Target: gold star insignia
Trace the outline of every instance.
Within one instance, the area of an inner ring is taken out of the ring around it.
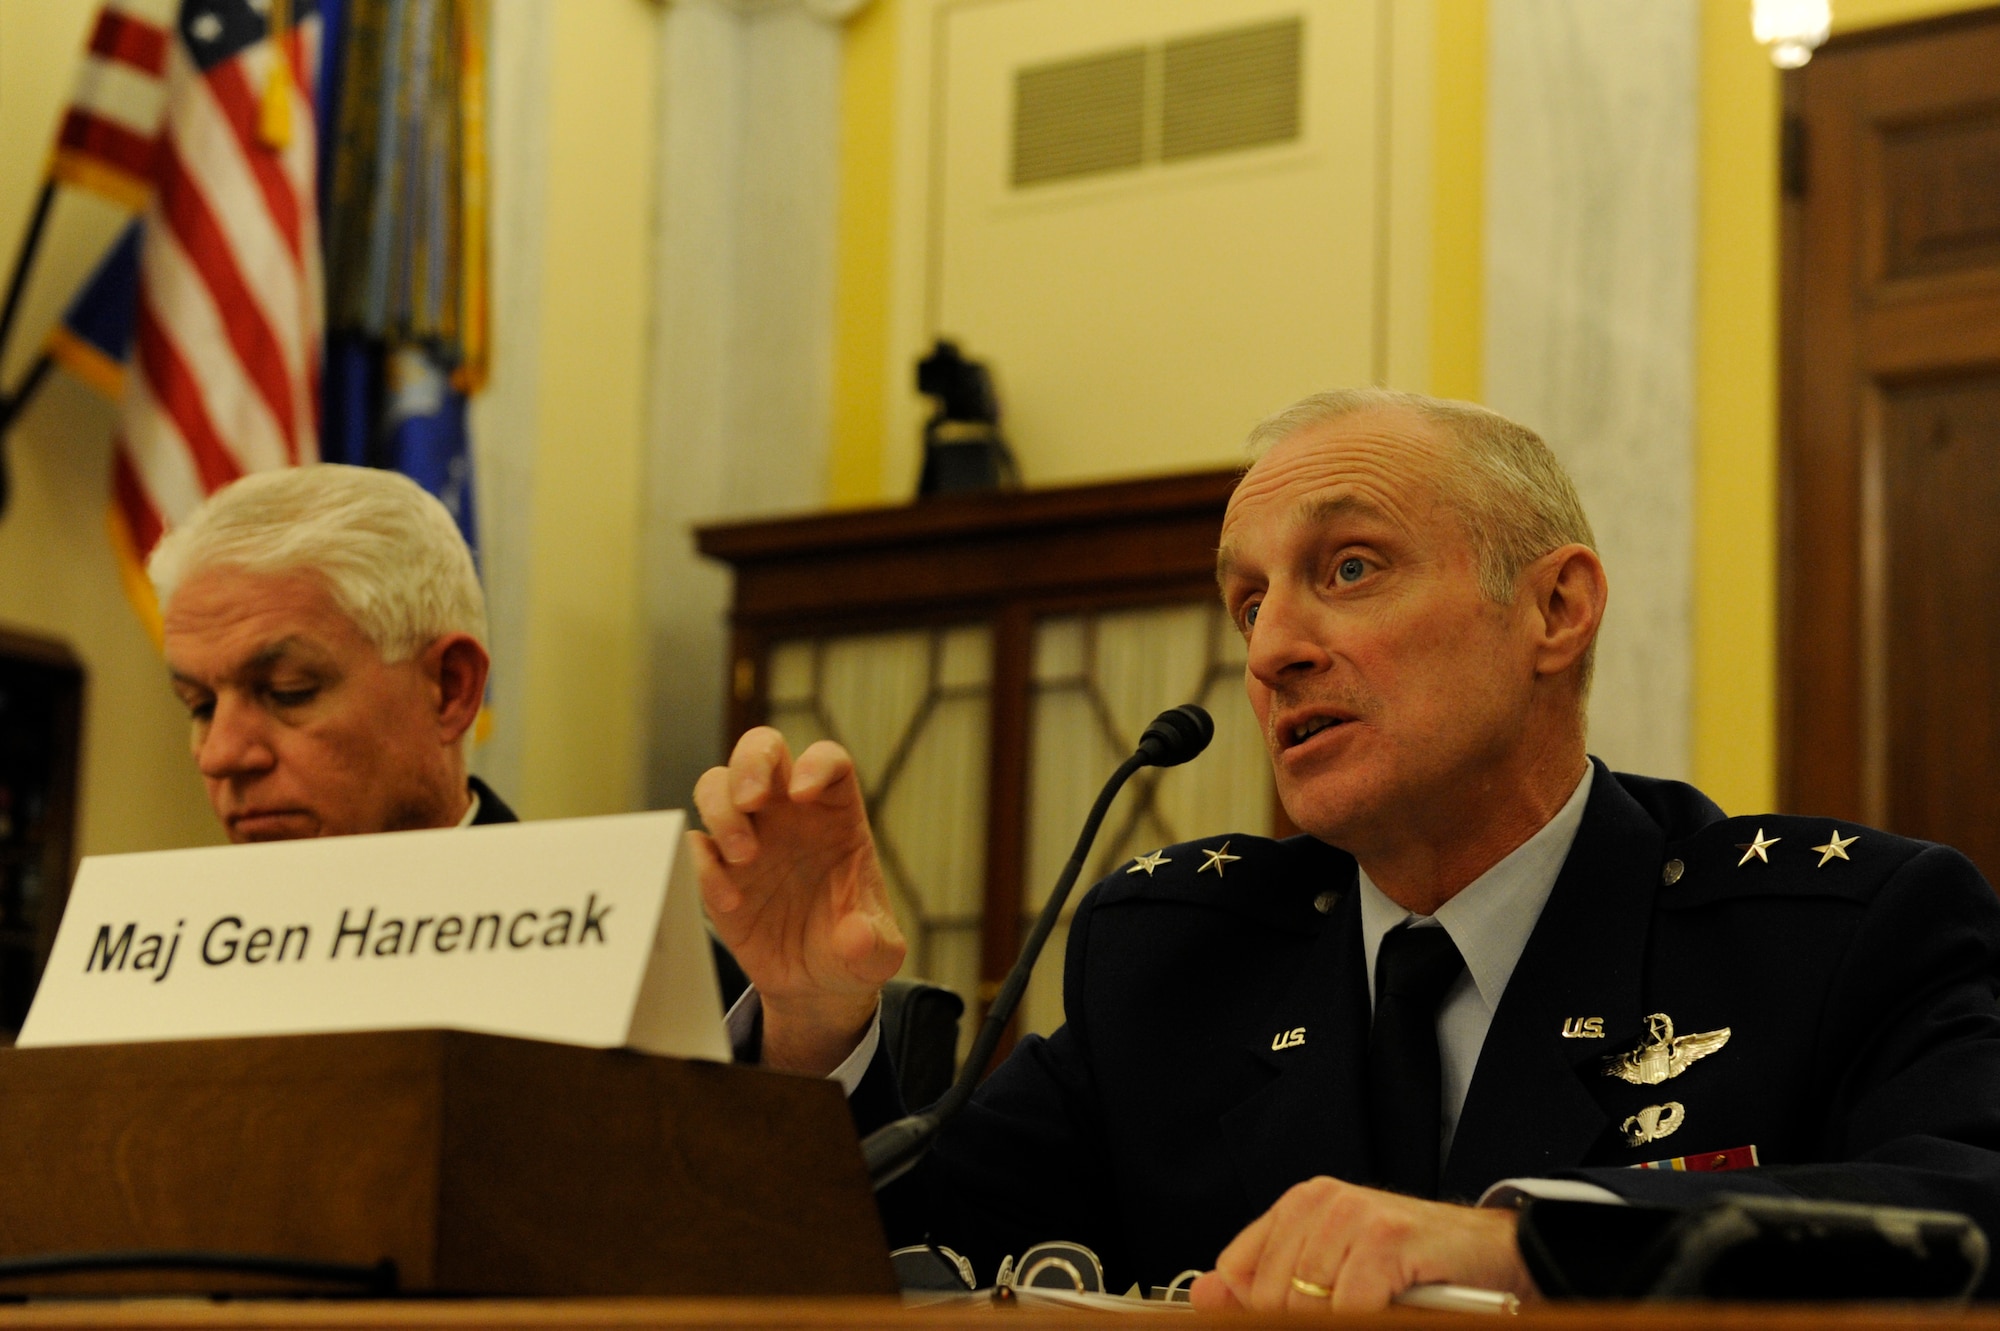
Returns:
[[[1137,873],[1143,870],[1150,878],[1161,864],[1172,862],[1169,857],[1165,857],[1162,851],[1157,850],[1146,855],[1136,857],[1132,866],[1127,870],[1128,874]]]
[[[1228,854],[1229,841],[1225,841],[1219,850],[1205,850],[1201,853],[1208,857],[1196,872],[1204,872],[1212,868],[1220,878],[1224,875],[1226,863],[1238,861],[1241,857]]]
[[[1768,865],[1767,848],[1778,843],[1782,838],[1765,838],[1761,826],[1757,831],[1751,843],[1738,843],[1736,848],[1745,852],[1737,867],[1745,866],[1753,856]]]
[[[1822,857],[1817,867],[1824,867],[1832,858],[1850,859],[1846,852],[1846,848],[1858,840],[1858,834],[1843,839],[1835,827],[1827,844],[1810,848],[1821,853]]]

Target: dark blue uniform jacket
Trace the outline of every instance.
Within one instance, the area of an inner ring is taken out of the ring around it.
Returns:
[[[1685,1205],[1724,1189],[1966,1211],[2000,1241],[2000,904],[1971,864],[1954,850],[1841,824],[1847,858],[1822,859],[1836,823],[1783,816],[1728,819],[1692,786],[1607,772],[1600,764],[1577,838],[1491,1024],[1443,1173],[1443,1196],[1469,1200],[1508,1176],[1585,1178],[1632,1200]],[[1111,1285],[1164,1284],[1185,1268],[1207,1268],[1230,1239],[1295,1183],[1318,1174],[1365,1183],[1375,1177],[1363,1079],[1368,1014],[1354,860],[1309,836],[1280,841],[1239,834],[1171,847],[1153,875],[1122,866],[1090,891],[1075,915],[1063,977],[1067,1023],[1048,1039],[1025,1038],[917,1171],[882,1194],[892,1240],[953,1245],[989,1280],[1000,1256],[1049,1238],[1082,1241],[1103,1256]],[[1607,1074],[1607,1057],[1640,1047],[1653,1014],[1666,1014],[1679,1036],[1729,1028],[1727,1044],[1660,1084],[1637,1085]],[[864,1128],[898,1113],[890,1069],[878,1058],[853,1105]],[[1729,1172],[1639,1171],[1630,1166],[1677,1157],[1699,1159],[1753,1145],[1761,1166]],[[1671,1136],[1629,1146],[1626,1119],[1673,1101]],[[1225,839],[1238,860],[1221,875],[1198,868]],[[1738,863],[1761,828],[1769,859]],[[1601,1017],[1602,1038],[1563,1034],[1586,1029]]]

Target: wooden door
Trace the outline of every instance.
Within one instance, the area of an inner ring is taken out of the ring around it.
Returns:
[[[1781,754],[1782,801],[1788,810],[1868,823],[1957,846],[2000,882],[2000,9],[1837,41],[1787,81],[1786,183]]]

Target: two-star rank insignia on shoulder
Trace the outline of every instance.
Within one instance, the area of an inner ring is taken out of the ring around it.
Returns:
[[[1837,823],[1828,818],[1767,813],[1714,820],[1660,847],[1657,900],[1662,911],[1700,910],[1731,899],[1821,897],[1866,903],[1895,881],[1906,864],[1932,848],[1927,844],[1857,824]],[[1672,1004],[1665,996],[1649,1001],[1639,1012]],[[1718,920],[1713,927],[1731,927]]]

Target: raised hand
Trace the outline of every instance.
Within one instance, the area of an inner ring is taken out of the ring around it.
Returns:
[[[841,746],[824,740],[809,747],[794,761],[780,732],[760,726],[739,738],[727,767],[710,768],[695,785],[695,805],[708,831],[688,833],[710,919],[761,995],[764,1008],[763,1063],[770,1067],[813,1075],[829,1074],[853,1050],[873,1018],[880,988],[900,967],[907,948],[888,901],[852,758]]]
[[[1311,1311],[1380,1309],[1414,1284],[1451,1283],[1515,1293],[1525,1301],[1538,1297],[1518,1250],[1516,1211],[1432,1202],[1319,1177],[1295,1185],[1223,1250],[1215,1270],[1198,1277],[1189,1291],[1195,1306],[1208,1311],[1235,1308]]]

